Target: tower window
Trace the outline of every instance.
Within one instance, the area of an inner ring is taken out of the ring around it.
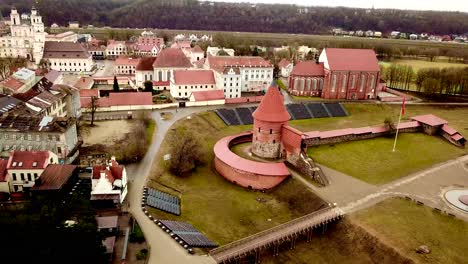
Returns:
[[[273,144],[277,143],[276,142],[276,140],[273,140]]]
[[[272,129],[270,129],[270,134],[272,134]]]
[[[261,128],[259,126],[258,131],[259,132],[260,132]]]

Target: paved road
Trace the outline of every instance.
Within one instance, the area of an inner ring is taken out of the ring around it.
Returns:
[[[151,169],[154,163],[154,159],[168,130],[175,122],[192,114],[217,108],[218,107],[194,107],[190,108],[178,109],[177,113],[173,110],[161,110],[174,112],[174,117],[170,120],[162,120],[160,116],[160,111],[156,111],[152,112],[152,118],[156,121],[157,129],[153,137],[153,143],[141,162],[133,165],[127,166],[127,173],[131,182],[127,199],[130,204],[130,211],[140,225],[146,238],[148,243],[151,247],[149,263],[172,263],[176,264],[181,263],[215,263],[211,257],[207,256],[195,256],[189,254],[171,238],[151,221],[147,217],[141,209],[142,190],[150,174]]]

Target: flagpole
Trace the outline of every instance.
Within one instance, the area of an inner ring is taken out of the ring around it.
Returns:
[[[400,123],[403,111],[403,106],[400,110],[400,113],[397,127],[394,143],[393,148],[393,152],[395,152],[397,139],[399,130]],[[404,105],[404,102],[403,103]]]

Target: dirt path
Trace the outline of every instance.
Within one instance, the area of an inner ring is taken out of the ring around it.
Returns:
[[[130,132],[132,127],[132,122],[127,120],[113,120],[111,121],[103,121],[95,122],[96,126],[92,127],[86,127],[86,131],[83,136],[84,146],[87,146],[97,144],[111,145],[115,142],[124,138],[126,134]]]

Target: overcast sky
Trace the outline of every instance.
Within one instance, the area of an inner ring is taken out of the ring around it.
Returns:
[[[351,7],[370,8],[373,6],[376,8],[392,8],[401,9],[424,10],[444,10],[468,12],[468,0],[210,0],[208,1],[223,2],[240,2],[263,3],[279,3],[294,4],[308,6],[344,6]]]

